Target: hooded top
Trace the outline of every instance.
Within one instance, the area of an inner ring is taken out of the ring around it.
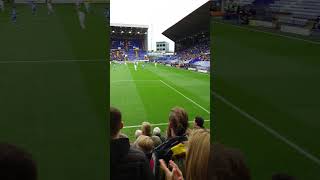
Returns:
[[[138,150],[131,147],[128,138],[121,138],[117,139],[111,140],[111,148],[110,146],[111,152],[110,156],[111,158],[111,180],[122,180],[133,179],[146,180],[153,180],[154,178],[148,161],[144,153]]]

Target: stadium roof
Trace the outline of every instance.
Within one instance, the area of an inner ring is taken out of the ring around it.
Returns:
[[[113,27],[111,26],[115,27],[119,27],[130,28],[147,28],[148,29],[149,28],[148,25],[143,25],[131,24],[127,24],[115,23],[111,23],[110,26]]]
[[[210,1],[208,1],[200,7],[191,13],[175,24],[166,30],[162,33],[164,35],[170,39],[175,42],[184,38],[195,34],[201,32],[205,32],[209,31],[210,17]]]

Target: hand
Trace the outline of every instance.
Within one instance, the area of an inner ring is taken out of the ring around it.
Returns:
[[[184,180],[182,173],[178,166],[171,160],[169,161],[169,165],[172,169],[172,171],[170,171],[166,165],[166,164],[163,159],[158,160],[160,161],[160,165],[161,169],[165,172],[166,178],[166,180]]]

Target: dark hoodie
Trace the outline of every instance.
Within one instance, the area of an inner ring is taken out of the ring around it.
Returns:
[[[127,138],[121,138],[117,139],[111,140],[111,180],[126,180],[130,179],[149,180],[153,180],[154,178],[148,161],[144,153],[138,150],[131,147],[130,146],[129,139]]]

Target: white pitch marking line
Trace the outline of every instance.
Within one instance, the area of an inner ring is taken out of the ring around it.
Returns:
[[[224,103],[232,108],[248,119],[255,124],[259,126],[275,137],[282,141],[289,146],[294,149],[298,152],[314,162],[318,165],[320,165],[320,160],[315,156],[311,154],[305,150],[289,140],[280,134],[276,131],[266,125],[249,114],[242,110],[238,107],[234,105],[223,97],[218,94],[215,92],[211,91],[214,96],[216,97]]]
[[[280,34],[269,32],[261,30],[253,29],[254,28],[249,28],[245,27],[232,24],[220,22],[214,21],[214,23],[223,24],[229,25],[235,27],[240,28],[238,29],[243,29],[256,32],[259,32],[275,36],[285,37],[285,38],[297,40],[307,42],[313,44],[315,44],[320,45],[320,42],[308,40],[292,36],[288,36]]]
[[[161,80],[158,80],[168,87],[184,97],[188,100],[196,105],[202,109],[209,114],[210,114],[210,110],[209,112],[208,110],[204,108],[200,105],[194,101],[183,94],[173,87]]]
[[[142,126],[140,125],[134,125],[132,126],[127,126],[123,127],[123,129],[138,128]],[[156,124],[151,124],[151,126],[161,126],[168,125],[168,123],[160,123]],[[203,120],[206,122],[210,122],[210,120]],[[189,123],[192,123],[194,121],[189,121]]]

